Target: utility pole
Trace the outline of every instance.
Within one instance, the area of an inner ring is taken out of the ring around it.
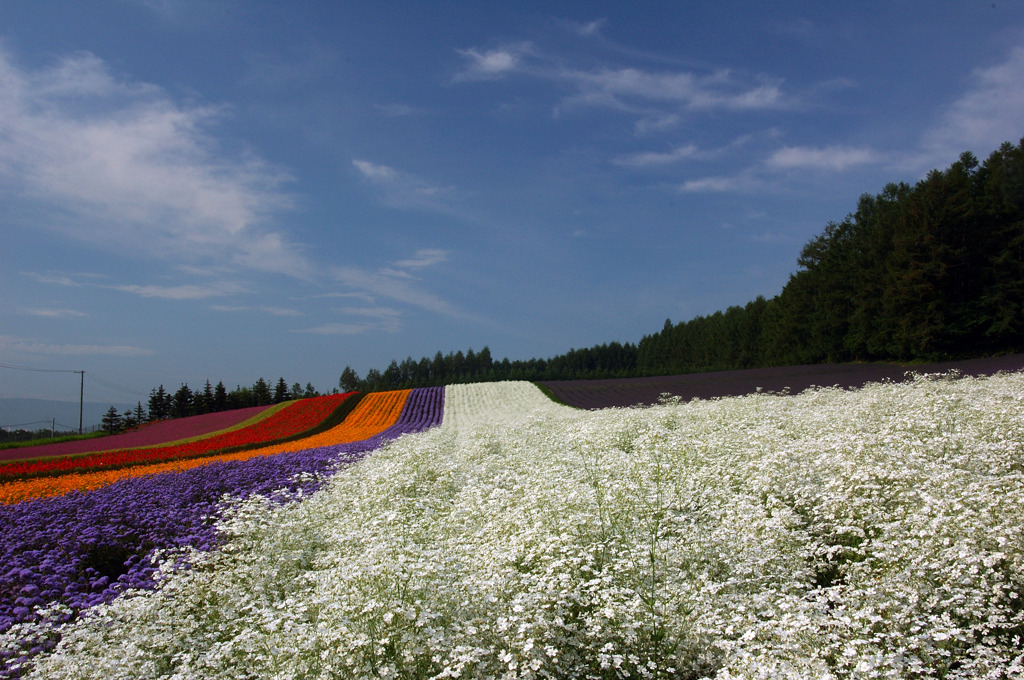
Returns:
[[[79,371],[73,371],[80,374],[81,381],[80,384],[80,408],[79,431],[80,436],[83,431],[83,417],[84,395],[84,369]]]

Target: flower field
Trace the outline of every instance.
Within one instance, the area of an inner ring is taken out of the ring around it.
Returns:
[[[152,422],[132,431],[100,438],[71,441],[5,450],[0,450],[0,460],[9,460],[71,455],[90,452],[182,443],[188,440],[251,424],[255,419],[265,417],[280,406],[256,406],[246,408],[205,414],[193,417]]]
[[[210,462],[190,469],[121,479],[97,489],[0,507],[0,646],[6,677],[59,678],[621,678],[1008,678],[1024,676],[1024,373],[979,378],[922,376],[901,384],[876,383],[855,391],[816,389],[792,397],[766,393],[706,401],[667,400],[652,407],[585,411],[557,405],[528,383],[490,383],[367,395],[348,416],[350,436],[377,434],[345,443],[342,425],[312,437],[304,449]],[[339,444],[313,445],[332,430]]]
[[[87,453],[80,455],[0,463],[0,481],[49,474],[61,474],[77,471],[124,467],[141,463],[193,457],[225,449],[257,445],[261,443],[295,436],[323,422],[351,394],[340,394],[297,400],[246,427],[224,431],[178,444]]]

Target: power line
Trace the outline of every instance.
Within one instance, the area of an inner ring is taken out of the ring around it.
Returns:
[[[82,434],[83,428],[84,396],[84,386],[85,370],[43,369],[31,367],[24,367],[4,362],[0,362],[0,367],[4,368],[37,372],[70,373],[75,373],[80,374],[79,425],[79,434]]]
[[[91,382],[109,389],[125,393],[135,396],[146,397],[147,395],[127,387],[122,386],[104,379],[96,377],[94,373],[88,373],[86,377]]]
[[[4,362],[0,362],[0,368],[6,368],[10,369],[37,372],[64,373],[79,373],[82,371],[65,369],[49,369],[29,367],[20,366]]]
[[[89,381],[108,389],[125,393],[135,396],[146,397],[147,395],[138,391],[96,376],[93,372],[89,372],[86,376]],[[0,362],[0,368],[37,372],[64,373],[81,373],[84,371],[65,369],[49,369],[20,366],[4,362]]]

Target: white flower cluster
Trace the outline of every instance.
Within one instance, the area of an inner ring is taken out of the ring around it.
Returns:
[[[396,440],[302,501],[281,507],[257,498],[236,505],[221,526],[229,539],[223,551],[193,556],[193,569],[170,572],[161,589],[120,599],[66,628],[57,651],[38,659],[36,678],[792,678],[1004,678],[1024,676],[1024,374],[978,379],[923,377],[902,385],[878,384],[853,392],[822,388],[795,396],[768,395],[588,412],[552,405],[535,387],[520,383],[465,385],[447,389],[444,427]]]

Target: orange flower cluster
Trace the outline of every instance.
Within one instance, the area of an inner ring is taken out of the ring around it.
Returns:
[[[373,436],[396,423],[412,390],[399,390],[386,392],[371,393],[365,396],[341,424],[322,433],[281,445],[198,458],[181,459],[165,462],[103,471],[70,473],[55,477],[41,477],[0,484],[0,504],[12,504],[31,499],[58,496],[75,491],[88,491],[103,487],[122,479],[152,474],[180,472],[214,462],[247,460],[256,457],[362,440]]]

